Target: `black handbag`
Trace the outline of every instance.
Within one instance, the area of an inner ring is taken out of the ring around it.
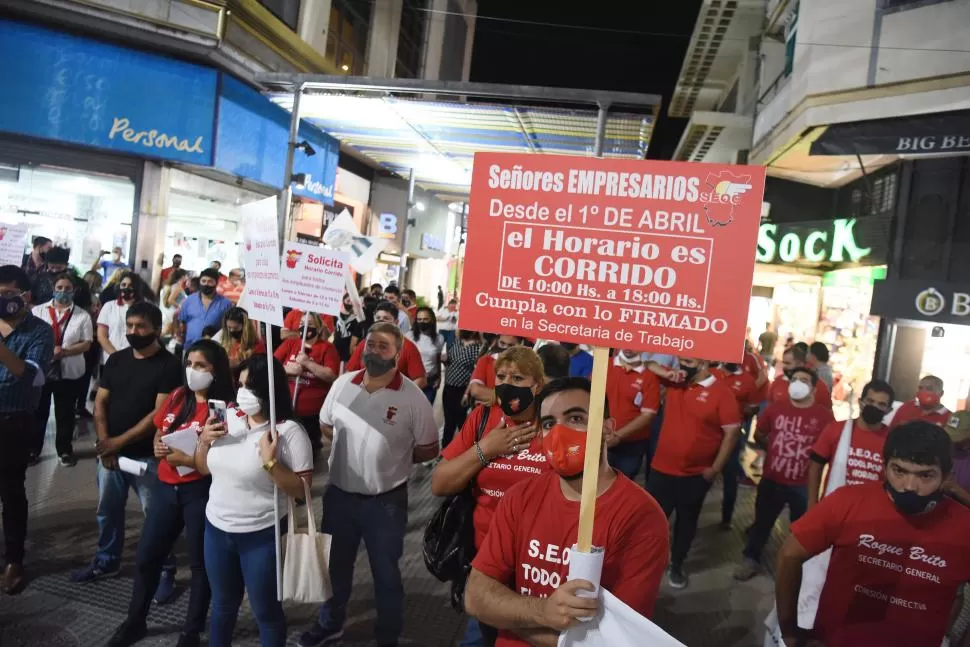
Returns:
[[[423,541],[423,555],[427,570],[440,581],[452,583],[452,606],[463,612],[463,601],[464,587],[475,551],[473,516],[475,501],[472,491],[474,479],[464,490],[445,499],[432,517],[425,531]],[[489,417],[490,407],[484,407],[484,412],[476,433],[476,443],[482,438]]]

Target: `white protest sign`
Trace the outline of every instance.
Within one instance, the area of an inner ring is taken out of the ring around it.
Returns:
[[[28,226],[26,222],[11,224],[0,221],[0,265],[13,265],[20,267],[22,264],[26,246],[26,240],[28,233]]]
[[[293,242],[287,242],[283,251],[283,262],[281,272],[283,305],[306,312],[333,315],[338,315],[345,290],[345,281],[349,271],[350,255],[346,252]]]
[[[246,276],[246,301],[251,319],[279,327],[283,326],[282,296],[280,270],[279,243],[277,225],[277,199],[272,197],[245,205],[240,207],[243,238],[242,258]]]

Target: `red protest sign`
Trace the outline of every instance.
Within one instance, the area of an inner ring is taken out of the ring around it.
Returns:
[[[462,291],[461,320],[472,329],[530,337],[694,356],[713,360],[738,361],[743,346],[765,179],[764,167],[515,154],[480,153],[475,156]]]

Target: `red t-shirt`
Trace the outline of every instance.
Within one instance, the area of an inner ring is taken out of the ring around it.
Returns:
[[[811,449],[825,428],[834,421],[831,410],[817,403],[805,408],[797,407],[789,401],[770,404],[757,418],[757,430],[768,438],[768,449],[764,464],[763,477],[773,482],[785,485],[802,485],[806,484]]]
[[[503,456],[492,461],[489,466],[481,470],[475,480],[473,491],[476,502],[473,515],[476,548],[481,546],[488,531],[492,518],[499,503],[511,487],[521,481],[551,470],[542,447],[541,437],[536,436],[529,448],[511,456]],[[474,446],[476,435],[486,410],[484,406],[478,405],[468,417],[459,432],[441,454],[445,460],[453,460]],[[505,417],[500,407],[492,406],[489,411],[483,438],[505,421]],[[510,421],[510,425],[516,424]]]
[[[498,506],[489,532],[472,563],[473,568],[524,596],[546,598],[568,578],[570,548],[577,542],[580,502],[566,499],[562,492],[558,473],[549,473],[523,481],[509,490]],[[660,583],[668,562],[668,524],[661,508],[646,491],[618,473],[616,482],[597,498],[592,544],[606,550],[600,584],[642,616],[648,617],[652,615]],[[510,631],[501,631],[495,647],[525,646],[529,645]]]
[[[288,313],[284,319],[284,324],[283,329],[292,331],[297,330],[302,330],[302,324],[304,312],[300,310],[294,309]],[[321,315],[323,325],[327,327],[327,333],[332,333],[334,330],[334,320],[332,316],[326,315]]]
[[[660,406],[660,381],[652,372],[644,369],[637,371],[614,362],[609,366],[607,375],[606,394],[611,417],[615,420],[616,430],[621,429],[643,413],[656,413]],[[623,439],[623,443],[647,439],[650,434],[650,425]]]
[[[474,368],[470,382],[482,384],[488,388],[494,389],[496,381],[494,369],[497,355],[488,354],[479,358]]]
[[[882,481],[884,462],[882,453],[889,428],[884,425],[874,432],[860,427],[857,420],[853,427],[846,477],[846,484],[853,485],[874,481]],[[837,421],[829,424],[824,430],[810,451],[830,463],[835,453],[845,424],[844,421]]]
[[[398,370],[409,379],[414,380],[426,377],[426,373],[420,353],[415,344],[405,337],[404,344],[398,360]],[[366,343],[359,343],[345,368],[344,372],[352,372],[364,369],[362,358]]]
[[[748,406],[760,404],[761,400],[756,383],[755,378],[743,371],[740,373],[727,375],[723,380],[728,387],[732,390],[738,403],[742,410]]]
[[[181,407],[187,392],[186,387],[179,387],[168,395],[162,406],[156,413],[153,419],[153,423],[156,429],[162,430],[163,435],[168,433],[168,428],[175,419]],[[205,478],[200,472],[194,471],[184,476],[179,475],[176,467],[171,465],[165,460],[160,460],[158,464],[158,479],[164,483],[175,485],[191,482]],[[177,431],[192,427],[199,435],[209,416],[207,404],[197,402],[194,415],[180,425]],[[194,393],[190,393],[190,397],[194,397]]]
[[[299,416],[310,416],[319,414],[328,393],[331,385],[320,379],[308,370],[304,370],[299,377],[290,377],[288,381],[291,397],[295,389],[298,379],[300,384],[294,413]],[[312,361],[332,370],[335,376],[339,376],[340,364],[340,357],[335,347],[327,341],[316,341],[307,353]],[[283,341],[274,353],[275,358],[283,364],[294,361],[301,349],[302,343],[302,338],[290,338]]]
[[[790,400],[789,392],[788,390],[790,382],[783,374],[772,381],[768,394],[768,399],[770,403]],[[818,380],[815,386],[815,403],[825,406],[832,410],[832,404],[831,393],[828,387],[822,380]]]
[[[834,547],[821,596],[813,632],[827,647],[910,647],[939,645],[947,630],[949,615],[959,587],[970,579],[970,552],[966,544],[970,531],[970,509],[945,497],[933,511],[920,515],[904,515],[898,511],[879,482],[854,487],[841,488],[822,500],[791,527],[792,534],[805,549],[814,554]]]
[[[941,406],[935,411],[927,413],[921,408],[915,400],[911,400],[902,404],[894,415],[891,425],[894,428],[908,422],[916,420],[923,420],[944,428],[953,414],[946,408]]]
[[[681,384],[666,384],[663,424],[658,444],[651,468],[668,475],[685,476],[700,474],[713,465],[724,436],[724,427],[741,424],[741,414],[733,392],[725,384],[712,376],[703,383],[691,383],[688,387]]]
[[[757,354],[750,352],[745,352],[742,364],[742,367],[745,373],[752,377],[756,382],[759,375],[759,368],[763,370],[767,367],[763,359]]]

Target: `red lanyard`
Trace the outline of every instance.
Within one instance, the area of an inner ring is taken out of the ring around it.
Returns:
[[[73,305],[70,310],[66,312],[63,318],[59,322],[56,315],[56,311],[53,307],[49,307],[49,313],[51,318],[54,337],[55,346],[62,346],[63,333],[66,332],[67,325],[73,313]]]

